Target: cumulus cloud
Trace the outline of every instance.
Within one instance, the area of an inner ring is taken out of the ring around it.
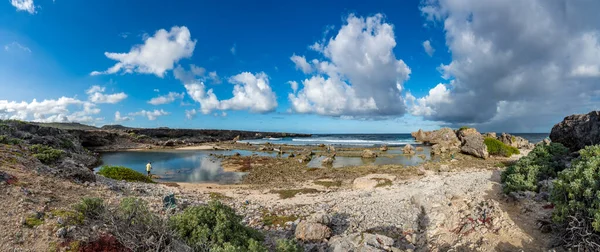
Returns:
[[[264,113],[273,111],[277,106],[276,97],[269,84],[268,76],[263,72],[255,74],[248,72],[243,72],[228,79],[230,83],[234,84],[233,97],[229,99],[220,102],[220,109],[225,110],[248,110],[257,113]]]
[[[427,0],[420,8],[427,21],[442,24],[452,61],[439,67],[443,77],[452,80],[443,91],[438,85],[411,111],[424,115],[426,119],[455,124],[473,123],[496,129],[511,130],[517,119],[525,125],[544,125],[547,129],[567,115],[596,108],[597,92],[600,88],[597,84],[600,73],[600,45],[599,40],[600,16],[593,14],[600,6],[600,2],[590,1],[548,1],[544,0],[522,1],[511,1],[495,0],[482,2],[477,0]],[[431,98],[440,92],[444,93],[444,102]],[[427,108],[426,113],[420,108]]]
[[[293,91],[293,93],[296,93],[298,89],[298,83],[295,81],[288,81],[288,85],[289,83]]]
[[[428,40],[427,40],[422,43],[422,44],[425,51],[430,57],[434,55],[435,49],[431,46],[431,42]]]
[[[148,118],[148,120],[156,120],[158,117],[168,115],[171,113],[165,111],[161,109],[162,110],[156,110],[150,111],[142,110],[138,112],[133,113],[129,113],[129,116],[143,116]]]
[[[118,103],[127,98],[126,94],[122,92],[113,94],[104,94],[105,88],[100,86],[94,85],[89,89],[85,92],[89,95],[88,97],[91,102],[96,103],[108,103],[113,104]]]
[[[195,48],[196,40],[191,40],[191,35],[187,27],[183,26],[182,27],[174,26],[168,31],[164,29],[158,30],[153,36],[145,38],[143,44],[133,46],[129,53],[117,53],[105,52],[105,57],[119,62],[105,71],[93,71],[90,75],[111,74],[120,72],[127,73],[138,72],[136,73],[153,74],[162,78],[166,71],[173,69],[175,64],[181,59],[191,57]]]
[[[306,74],[308,74],[312,72],[312,66],[307,62],[305,57],[303,56],[298,56],[294,54],[295,55],[292,55],[290,59],[295,63],[296,67],[296,69],[299,69]]]
[[[41,122],[91,122],[96,120],[91,116],[100,113],[100,109],[96,108],[94,104],[86,101],[82,101],[75,98],[66,97],[62,97],[58,99],[46,99],[40,102],[35,99],[30,102],[20,102],[4,100],[0,100],[0,119],[7,119],[30,120]],[[81,110],[71,113],[69,109],[75,107]]]
[[[183,99],[185,94],[184,93],[170,92],[167,95],[159,96],[151,99],[148,103],[154,105],[159,105],[171,103],[178,99]]]
[[[132,117],[122,116],[121,117],[121,113],[118,111],[115,112],[114,120],[115,122],[119,122],[130,121],[134,119]]]
[[[316,74],[302,81],[302,89],[288,95],[293,110],[299,113],[313,113],[324,115],[348,118],[361,117],[378,118],[403,115],[406,111],[403,99],[401,95],[403,84],[409,77],[411,70],[402,60],[396,59],[393,50],[396,45],[395,37],[392,25],[385,22],[383,15],[377,14],[366,18],[350,15],[334,37],[318,42],[309,47],[325,56],[326,60],[322,61],[315,59],[310,61],[310,66],[316,70]],[[306,73],[307,68],[303,57],[293,55],[292,59],[300,70]]]
[[[198,111],[204,114],[209,114],[215,110],[248,110],[255,113],[264,113],[273,111],[277,106],[276,97],[269,84],[268,76],[263,72],[254,74],[246,72],[231,77],[227,80],[234,85],[232,98],[224,100],[219,100],[212,89],[208,89],[203,81],[203,76],[198,76],[191,71],[187,71],[178,65],[174,72],[175,77],[183,83],[187,93],[192,99],[200,104],[199,111],[191,110],[185,115],[189,118],[193,118]]]
[[[35,14],[36,12],[36,7],[33,0],[10,0],[11,4],[18,10],[16,11],[25,11],[31,14]]]
[[[17,42],[13,42],[4,46],[5,51],[9,52],[10,51],[19,50],[29,53],[33,52],[28,47],[24,46]]]

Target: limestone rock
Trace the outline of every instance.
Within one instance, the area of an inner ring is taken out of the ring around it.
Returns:
[[[380,151],[387,151],[388,150],[388,146],[386,145],[384,145],[380,147]]]
[[[403,148],[403,153],[408,155],[412,155],[415,154],[415,150],[413,146],[409,144],[406,144]]]
[[[484,143],[484,139],[482,135],[473,128],[469,128],[467,129],[463,129],[459,130],[457,134],[459,139],[461,140],[461,152],[477,157],[486,159],[490,156],[488,152],[487,147]]]
[[[334,158],[331,157],[327,157],[320,162],[324,165],[332,165],[334,162]]]
[[[377,154],[370,150],[366,149],[364,150],[363,151],[361,157],[364,158],[376,158],[377,156]]]
[[[572,151],[578,151],[586,146],[600,144],[600,111],[593,111],[587,114],[578,114],[565,117],[564,120],[554,126],[550,134],[550,138],[552,142],[561,143]]]
[[[295,232],[295,236],[298,240],[307,241],[311,241],[318,242],[328,238],[331,236],[331,229],[323,224],[306,221],[301,221],[297,226]]]
[[[324,211],[320,211],[320,212],[315,213],[310,216],[309,215],[308,221],[310,222],[322,224],[327,226],[331,224],[331,220],[332,218],[328,213]]]

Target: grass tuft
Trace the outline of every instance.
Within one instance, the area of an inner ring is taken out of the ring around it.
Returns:
[[[340,187],[342,185],[342,181],[336,180],[338,181],[314,181],[313,183],[317,185],[323,186],[328,188],[333,187]]]
[[[298,194],[300,193],[307,194],[312,194],[320,192],[319,190],[312,188],[304,188],[300,189],[296,189],[276,190],[272,190],[271,193],[278,193],[281,199],[285,199],[294,197]]]
[[[149,177],[139,172],[133,170],[129,168],[121,166],[104,166],[96,173],[105,177],[117,180],[124,180],[130,182],[134,182],[155,183]]]

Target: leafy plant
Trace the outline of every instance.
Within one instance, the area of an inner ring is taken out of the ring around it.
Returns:
[[[278,239],[276,243],[276,251],[279,252],[303,252],[304,250],[295,240],[291,239]]]
[[[49,146],[39,144],[35,144],[30,146],[30,149],[33,154],[33,156],[37,158],[41,162],[45,164],[51,164],[55,162],[65,156],[66,153],[62,150],[55,149]]]
[[[503,191],[507,193],[515,191],[537,191],[537,187],[538,181],[544,180],[550,178],[556,177],[558,172],[564,169],[564,165],[561,161],[562,158],[569,153],[569,150],[561,144],[557,143],[552,143],[549,145],[538,145],[526,156],[518,160],[515,164],[508,167],[501,175],[501,180],[504,186]]]
[[[236,214],[233,209],[217,201],[212,201],[206,206],[188,207],[184,212],[170,218],[171,225],[176,234],[190,246],[197,251],[209,250],[212,251],[266,251],[260,242],[264,239],[261,233],[253,229],[242,224],[242,217]]]
[[[104,166],[96,173],[105,177],[117,180],[124,180],[130,182],[134,182],[155,183],[149,177],[141,173],[129,168],[121,166]]]
[[[100,215],[104,213],[105,209],[103,200],[99,198],[92,198],[86,197],[82,199],[80,203],[75,204],[73,207],[77,212],[82,214],[84,216],[91,219],[97,219],[101,217]]]
[[[507,157],[509,157],[514,154],[520,154],[520,152],[517,148],[510,146],[509,146],[498,140],[490,137],[488,137],[484,139],[484,143],[487,147],[489,155],[499,155]]]
[[[17,138],[12,138],[8,136],[4,135],[0,135],[0,144],[4,144],[13,145],[21,144],[22,142],[22,140]]]
[[[597,251],[600,247],[600,226],[600,182],[600,145],[589,146],[579,151],[580,157],[572,161],[570,168],[564,170],[558,174],[558,177],[555,181],[551,196],[551,200],[555,206],[553,214],[553,220],[566,226],[564,238],[568,246],[578,246],[585,251]],[[595,244],[595,247],[590,245]]]
[[[459,128],[459,131],[462,130],[470,129],[471,128],[467,126],[463,126]]]

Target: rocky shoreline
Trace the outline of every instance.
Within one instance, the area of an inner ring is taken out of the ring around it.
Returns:
[[[552,211],[546,189],[535,192],[503,194],[500,175],[503,169],[528,153],[534,147],[524,139],[506,134],[479,133],[473,128],[445,129],[429,132],[420,131],[412,133],[416,140],[431,148],[432,154],[438,159],[415,166],[389,165],[370,165],[342,168],[308,168],[303,158],[321,155],[330,159],[339,155],[367,158],[383,155],[414,155],[416,148],[408,145],[399,150],[385,146],[368,148],[333,148],[325,146],[250,145],[236,142],[241,139],[267,136],[253,132],[221,131],[196,131],[157,129],[134,129],[110,128],[98,130],[60,129],[15,121],[1,121],[0,126],[0,198],[7,207],[0,216],[0,224],[7,228],[0,230],[0,243],[7,245],[10,251],[48,251],[51,245],[93,241],[103,227],[80,225],[63,227],[63,219],[56,215],[86,196],[100,197],[111,205],[128,197],[136,197],[148,202],[152,211],[165,219],[190,207],[205,205],[208,201],[218,200],[231,207],[243,218],[243,223],[266,235],[265,244],[273,251],[278,238],[295,239],[307,251],[545,251],[553,247],[554,233],[550,219]],[[248,173],[240,185],[223,185],[176,183],[152,184],[117,181],[93,173],[88,169],[98,160],[93,151],[138,148],[172,148],[205,143],[220,149],[234,149],[293,154],[289,157],[230,156],[222,158],[234,165],[234,170],[245,169]],[[492,154],[485,143],[488,138],[518,149],[520,153],[508,157]],[[43,222],[35,227],[27,227],[30,216],[42,216]],[[560,128],[577,127],[578,123],[563,123],[556,126]],[[173,207],[165,208],[164,201],[175,198]],[[283,136],[268,132],[271,137]],[[553,129],[554,139],[560,139]],[[46,161],[51,157],[56,157],[55,161]]]

